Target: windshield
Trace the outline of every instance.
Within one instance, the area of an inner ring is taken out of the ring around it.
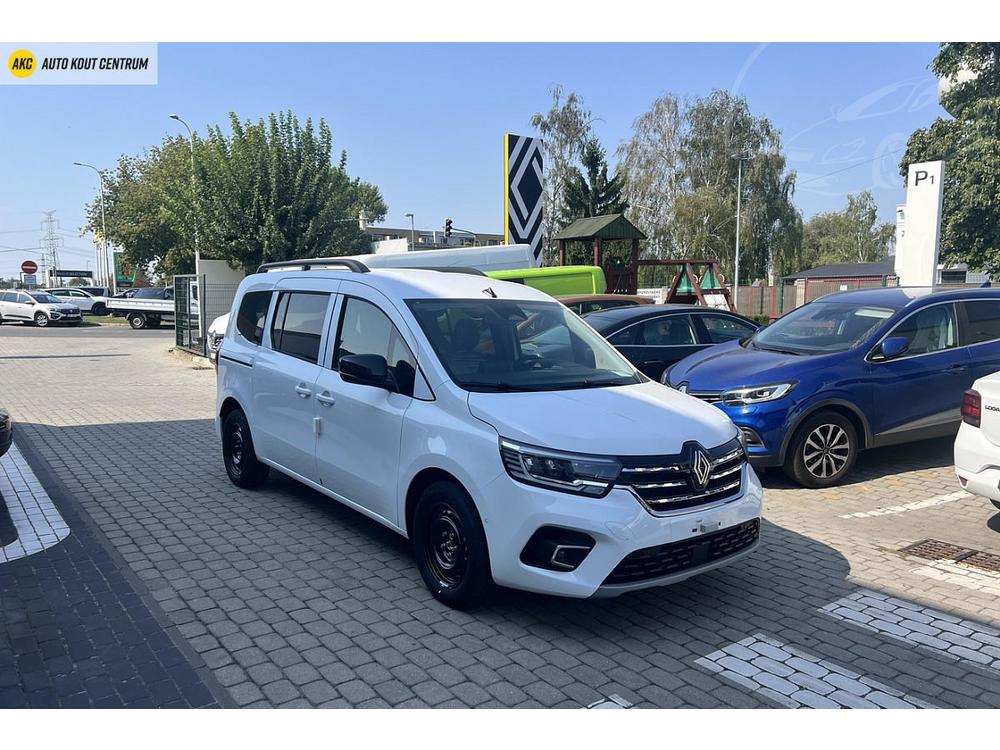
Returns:
[[[749,346],[753,348],[805,355],[822,354],[845,351],[854,347],[863,341],[882,323],[894,314],[895,310],[848,303],[827,302],[817,301],[796,309],[759,332],[750,340]]]
[[[40,303],[49,304],[60,304],[62,301],[51,294],[43,292],[29,292],[30,296]]]
[[[498,300],[435,300],[409,300],[407,304],[454,382],[467,390],[484,392],[560,390],[627,385],[642,382],[634,369],[615,349],[560,303],[548,302]]]

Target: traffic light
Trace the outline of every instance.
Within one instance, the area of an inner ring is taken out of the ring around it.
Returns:
[[[451,237],[452,232],[452,227],[453,221],[449,218],[444,221],[444,235],[446,239]]]

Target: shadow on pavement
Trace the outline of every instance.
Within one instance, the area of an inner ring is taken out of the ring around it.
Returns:
[[[532,696],[543,705],[580,705],[617,693],[637,704],[670,707],[684,705],[771,705],[748,691],[741,693],[695,663],[697,658],[758,633],[858,671],[936,705],[993,705],[990,701],[962,694],[931,678],[939,672],[976,684],[987,679],[977,670],[820,612],[821,607],[862,590],[850,580],[850,563],[835,547],[764,520],[760,549],[745,559],[673,586],[632,593],[610,600],[571,600],[504,590],[487,606],[468,612],[449,610],[431,597],[414,566],[408,542],[392,531],[276,472],[256,491],[238,490],[227,480],[212,419],[57,427],[30,423],[18,426],[34,449],[31,460],[46,462],[162,605],[168,617],[191,634],[218,627],[221,620],[230,634],[253,625],[267,633],[272,622],[330,623],[322,628],[367,656],[393,651],[392,659],[421,668],[444,659],[467,680],[490,669],[508,692],[490,691],[494,699],[515,706],[531,700],[519,687],[542,679],[552,691],[550,698]],[[944,465],[944,442],[935,440],[906,462],[925,467]],[[190,635],[192,647],[211,661],[219,649],[218,641]],[[889,452],[868,457],[876,473],[889,470]],[[93,447],[99,446],[105,464],[95,464]]]

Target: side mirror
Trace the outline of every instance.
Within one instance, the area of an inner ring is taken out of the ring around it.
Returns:
[[[340,357],[338,368],[342,378],[347,382],[363,385],[389,389],[388,376],[389,372],[387,361],[383,356],[375,354],[360,354]]]
[[[892,359],[900,356],[907,351],[910,343],[908,339],[904,337],[889,337],[883,341],[879,351],[874,358],[878,361],[883,361]]]

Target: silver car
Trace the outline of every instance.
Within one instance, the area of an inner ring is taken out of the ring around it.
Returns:
[[[12,322],[16,321],[41,327],[45,327],[52,323],[65,323],[71,325],[79,325],[82,319],[80,308],[74,304],[68,303],[44,291],[0,290],[0,323]]]

